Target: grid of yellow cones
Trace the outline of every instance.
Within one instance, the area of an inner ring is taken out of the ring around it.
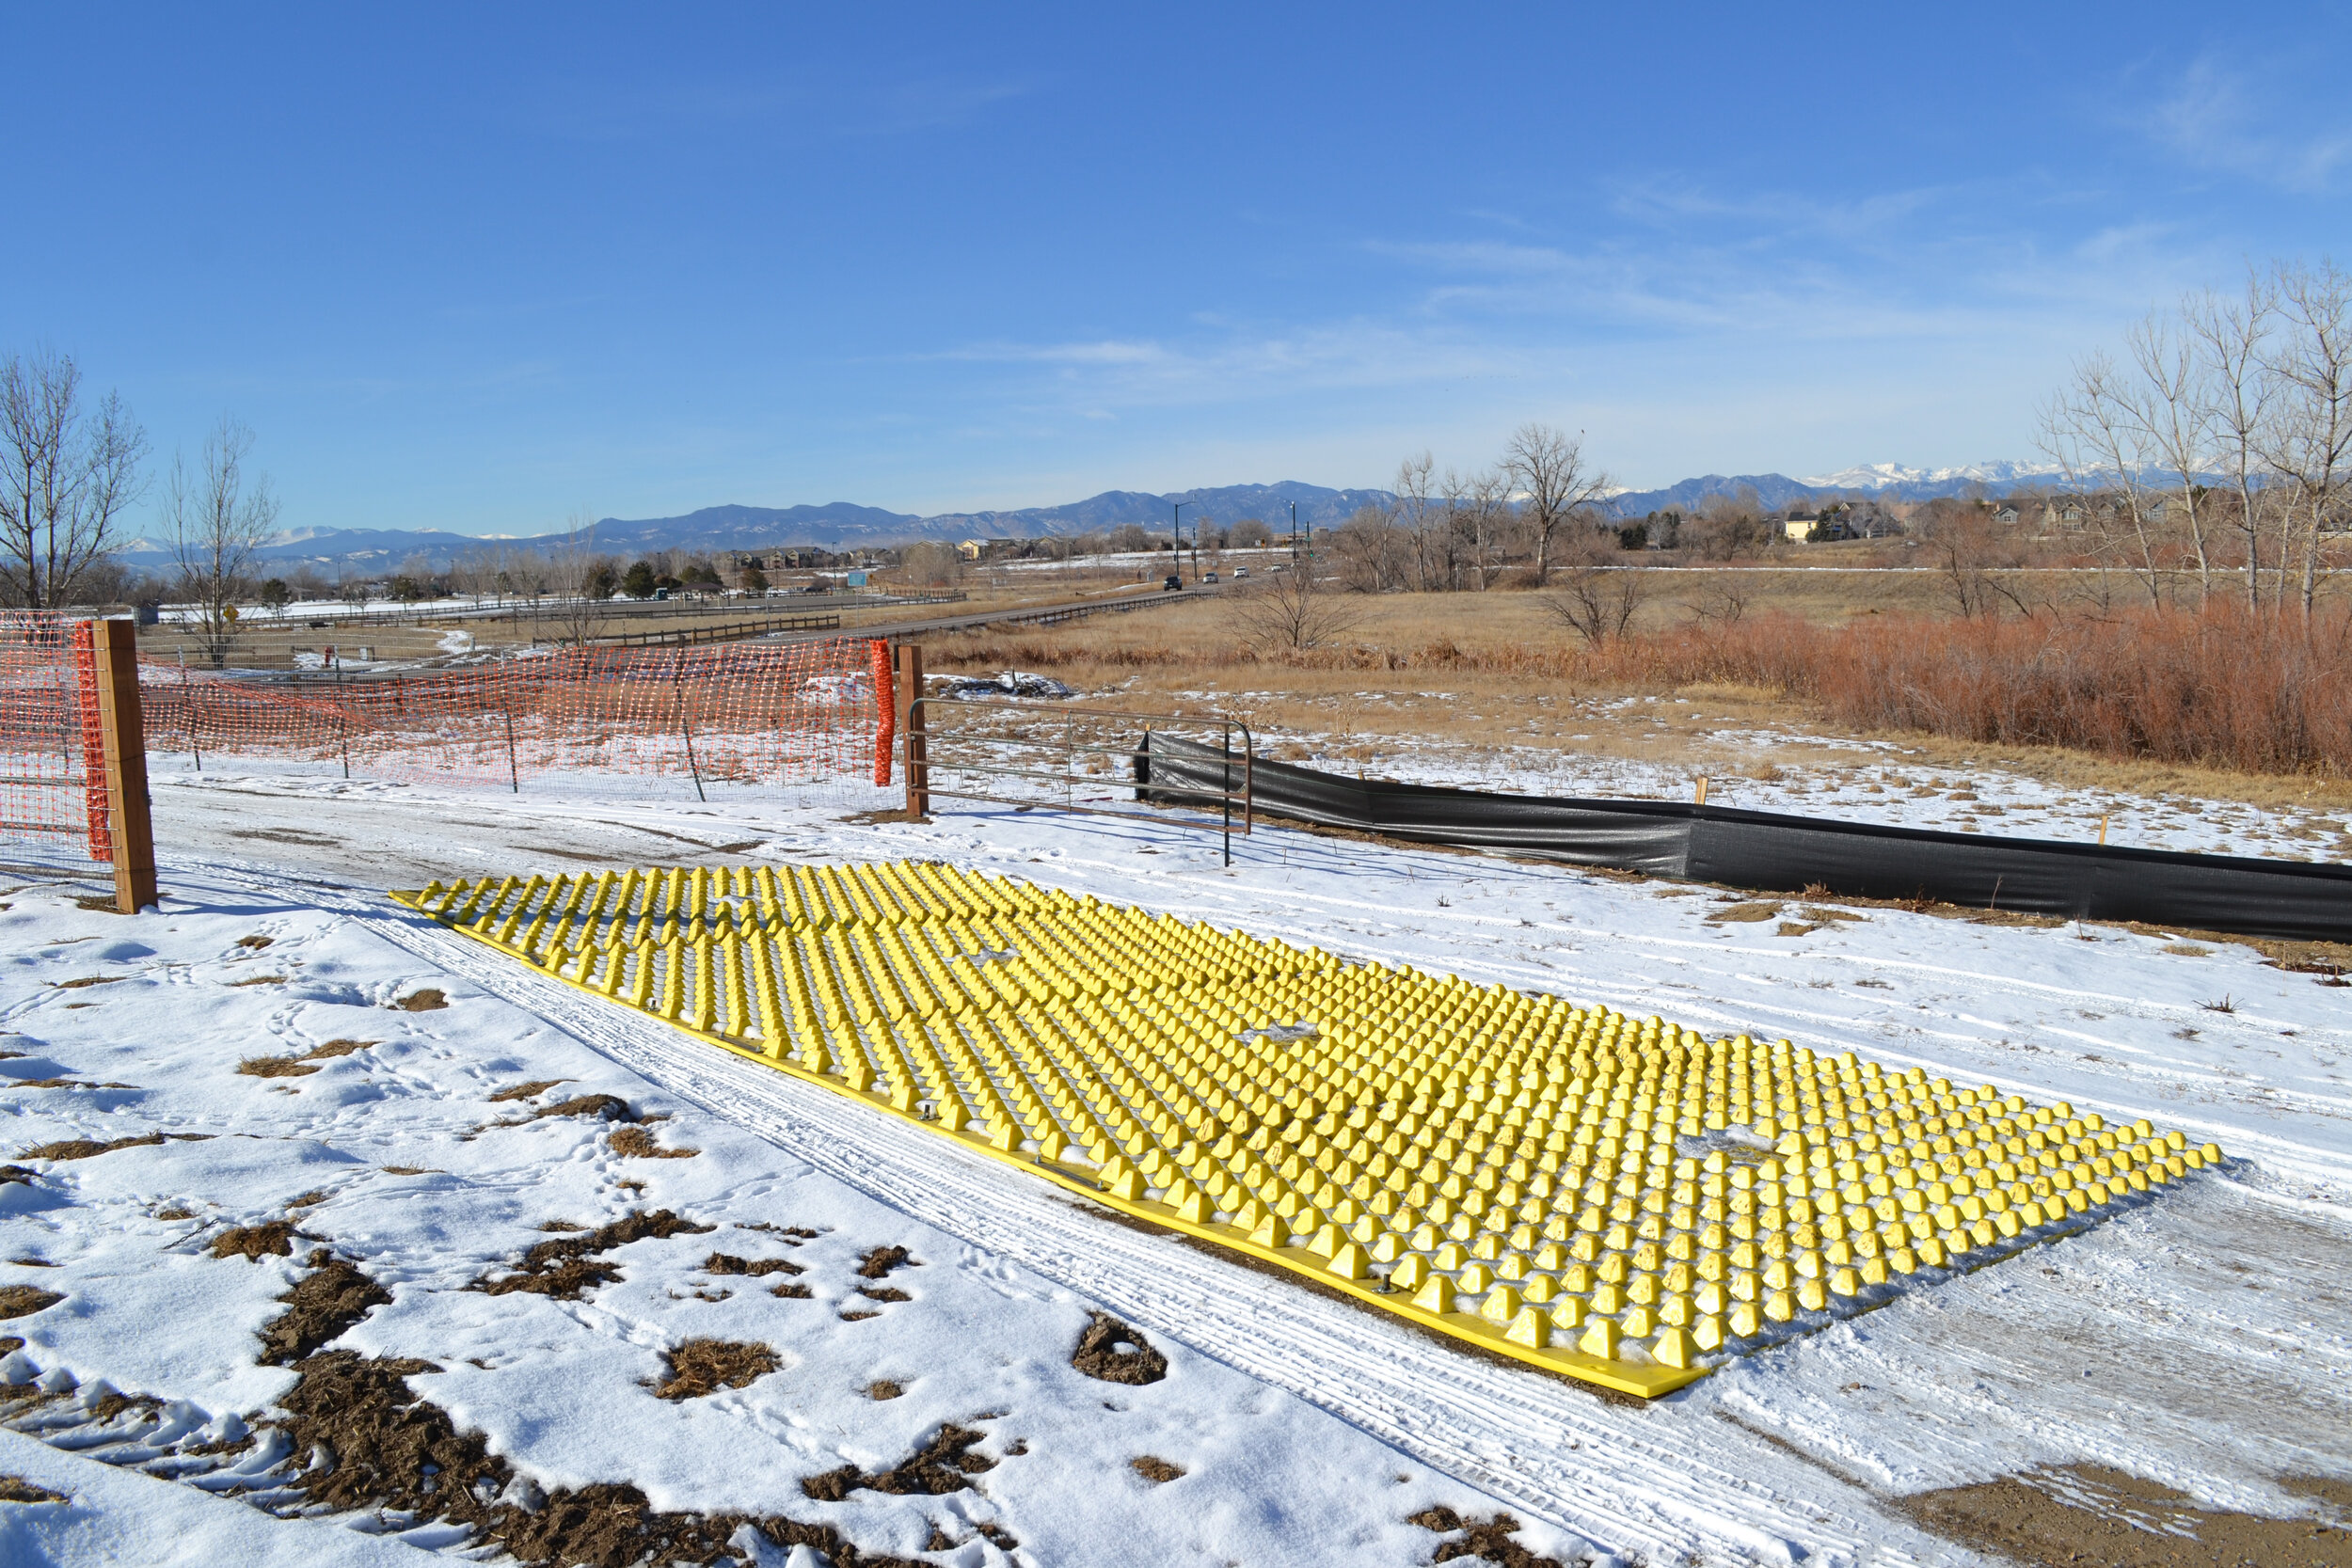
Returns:
[[[1162,1224],[1238,1247],[1422,1324],[1534,1365],[1645,1397],[1670,1391],[1723,1360],[1883,1303],[1915,1272],[1973,1267],[2087,1221],[2221,1156],[2142,1121],[2113,1127],[2095,1115],[1744,1036],[1716,1039],[1653,1019],[1342,958],[933,863],[631,870],[433,884],[393,898],[555,976]]]

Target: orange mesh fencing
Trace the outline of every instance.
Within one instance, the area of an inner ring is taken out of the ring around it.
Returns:
[[[48,836],[78,838],[91,859],[110,859],[109,827],[91,623],[40,610],[0,610],[0,837]]]
[[[660,775],[693,784],[818,784],[869,777],[877,786],[890,783],[894,698],[885,642],[841,639],[792,643],[750,642],[672,649],[584,648],[515,657],[449,673],[289,687],[205,675],[157,661],[142,665],[141,679],[149,751],[250,758],[273,757],[332,766],[353,778],[519,787],[526,778],[588,774]]]

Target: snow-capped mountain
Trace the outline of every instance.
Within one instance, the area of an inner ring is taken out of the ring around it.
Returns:
[[[2022,463],[2006,460],[1994,460],[1963,466],[1933,468],[1919,468],[1893,463],[1856,465],[1830,474],[1805,477],[1798,483],[1817,489],[1874,491],[1890,487],[1947,489],[1975,483],[2008,485],[2058,476],[2063,469],[2056,463]]]

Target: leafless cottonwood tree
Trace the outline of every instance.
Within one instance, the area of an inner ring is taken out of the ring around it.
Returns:
[[[1243,641],[1260,651],[1298,651],[1334,641],[1351,630],[1360,619],[1359,610],[1328,581],[1317,578],[1313,561],[1305,559],[1297,566],[1252,579],[1247,588],[1227,597],[1229,619]]]
[[[183,455],[175,453],[162,515],[180,574],[179,594],[193,610],[191,631],[201,651],[215,668],[224,666],[239,631],[237,601],[254,556],[275,525],[279,507],[266,474],[247,477],[245,465],[256,438],[250,429],[225,416],[202,447],[199,470],[191,474]]]
[[[2348,490],[2352,490],[2352,277],[2329,262],[2317,266],[2280,266],[2274,271],[2280,330],[2266,364],[2279,390],[2265,446],[2265,462],[2289,490],[2291,545],[2299,558],[2296,590],[2303,617],[2308,622],[2314,606],[2323,534],[2343,523]]]
[[[2167,559],[2185,550],[2210,594],[2219,544],[2240,548],[2248,604],[2281,614],[2293,605],[2308,622],[2329,561],[2327,544],[2352,514],[2352,276],[2334,265],[2280,262],[2250,272],[2242,293],[2192,293],[2172,316],[2153,315],[2130,336],[2128,366],[2094,353],[2077,363],[2072,383],[2042,412],[2042,447],[2063,464],[2077,485],[2110,499],[2090,508],[2094,524],[2114,555],[2123,558],[2153,604],[2166,602]]]
[[[2165,604],[2168,580],[2161,563],[2155,508],[2160,497],[2149,482],[2160,460],[2142,389],[2105,352],[2095,352],[2077,361],[2071,385],[2042,406],[2039,445],[2059,465],[2071,487],[2111,497],[2111,504],[2091,506],[2088,523],[2103,562],[2120,564],[2137,582],[2153,606]],[[1974,580],[1964,567],[1956,566],[1947,575],[1957,584]]]
[[[1572,525],[1581,525],[1608,492],[1611,483],[1606,473],[1589,466],[1581,450],[1581,438],[1538,423],[1528,423],[1514,434],[1507,444],[1502,462],[1520,496],[1520,517],[1534,543],[1533,575],[1538,586],[1548,579],[1558,542]]]
[[[610,614],[609,601],[596,596],[596,575],[602,561],[595,548],[595,522],[592,515],[583,511],[570,515],[564,533],[547,552],[548,586],[558,599],[553,613],[559,639],[574,645],[583,645],[602,633]]]
[[[78,584],[115,545],[119,517],[142,491],[141,465],[148,451],[147,438],[112,390],[86,409],[80,402],[80,372],[72,357],[44,352],[0,360],[0,598],[22,608],[47,608],[72,602]]]
[[[1477,592],[1487,591],[1501,569],[1503,531],[1510,518],[1508,477],[1492,469],[1464,478],[1449,468],[1442,483],[1451,527],[1470,579]]]

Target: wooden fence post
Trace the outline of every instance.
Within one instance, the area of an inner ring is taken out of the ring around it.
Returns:
[[[126,915],[159,902],[147,773],[135,623],[127,619],[99,620],[92,629],[98,669],[98,690],[118,909]]]
[[[898,725],[902,740],[907,814],[912,817],[928,816],[930,809],[926,725],[927,708],[917,704],[923,693],[923,657],[920,644],[902,642],[897,645],[895,678]]]

